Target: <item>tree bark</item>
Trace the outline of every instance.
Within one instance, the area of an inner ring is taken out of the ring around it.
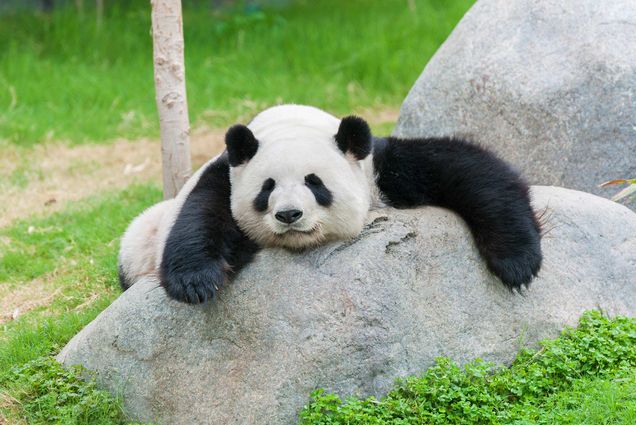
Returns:
[[[84,12],[84,0],[75,0],[75,4],[78,15],[80,18],[80,20],[83,16]]]
[[[189,145],[189,125],[185,81],[184,47],[181,4],[181,0],[151,0],[154,67],[154,74],[156,93],[156,100],[160,124],[162,152],[163,177],[164,199],[173,198],[191,174],[191,163]]]

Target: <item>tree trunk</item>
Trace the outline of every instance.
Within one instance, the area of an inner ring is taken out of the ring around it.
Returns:
[[[75,4],[78,15],[80,18],[81,19],[83,17],[84,13],[84,0],[75,0]]]
[[[182,23],[181,0],[151,0],[152,8],[152,29],[153,39],[154,73],[156,92],[156,99],[159,116],[162,148],[163,179],[164,199],[173,198],[191,174],[191,163],[189,147],[189,126],[185,82],[184,45]]]

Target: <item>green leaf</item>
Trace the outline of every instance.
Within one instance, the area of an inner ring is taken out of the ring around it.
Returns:
[[[633,183],[619,192],[611,198],[613,201],[617,201],[627,197],[635,193],[636,193],[636,180],[633,180],[634,183]]]

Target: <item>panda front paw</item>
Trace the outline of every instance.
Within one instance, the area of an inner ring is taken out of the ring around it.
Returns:
[[[515,289],[520,290],[522,286],[528,287],[533,278],[537,276],[541,266],[542,258],[540,247],[536,247],[527,251],[520,255],[505,257],[499,257],[493,256],[487,259],[487,265],[490,271],[495,275],[511,290]]]
[[[210,262],[200,269],[196,270],[161,270],[161,283],[169,297],[178,301],[193,304],[199,304],[204,303],[215,298],[217,292],[226,282],[228,278],[227,272],[228,266],[224,260],[220,260]]]

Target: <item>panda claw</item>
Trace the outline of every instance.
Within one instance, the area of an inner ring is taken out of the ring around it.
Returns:
[[[192,286],[187,286],[185,290],[185,298],[186,302],[191,303],[197,303],[199,302],[197,293],[196,292]]]
[[[224,262],[210,262],[202,270],[184,272],[167,270],[162,273],[161,282],[169,297],[178,301],[190,304],[201,304],[206,302],[215,298],[220,286],[224,283],[227,278],[226,273],[223,268]]]
[[[522,294],[523,289],[528,289],[533,278],[538,275],[538,271],[541,265],[542,257],[540,251],[531,251],[519,256],[502,258],[498,257],[488,258],[487,263],[489,270],[499,278],[510,291]]]

